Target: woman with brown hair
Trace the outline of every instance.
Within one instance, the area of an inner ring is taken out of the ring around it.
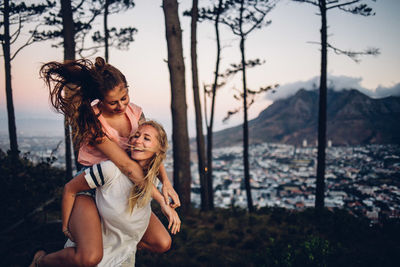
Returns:
[[[78,162],[85,166],[91,166],[105,160],[110,160],[130,179],[140,186],[142,185],[144,176],[142,168],[134,161],[128,155],[125,151],[128,143],[128,137],[136,132],[139,121],[144,119],[141,108],[130,102],[126,78],[119,70],[98,57],[94,63],[85,59],[64,62],[50,62],[42,66],[40,73],[49,89],[52,106],[59,112],[63,114],[72,128],[74,145],[79,149]],[[100,262],[103,250],[102,246],[100,218],[93,197],[81,193],[76,198],[69,222],[68,228],[61,229],[67,236],[71,234],[75,240],[77,264],[84,266],[93,266]],[[157,217],[152,212],[148,227],[138,247],[161,253],[169,250],[171,243],[171,238],[167,231]],[[165,204],[175,208],[180,206],[179,198],[168,179],[164,166],[160,165],[158,177],[163,184],[162,191]],[[161,195],[156,188],[152,194]],[[173,199],[171,204],[169,198]]]

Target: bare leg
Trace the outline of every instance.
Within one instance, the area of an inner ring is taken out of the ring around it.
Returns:
[[[41,250],[40,250],[36,252],[30,265],[28,266],[31,267],[35,267],[39,264],[38,263],[41,259],[43,257],[46,255],[45,251]]]
[[[96,266],[101,261],[103,254],[101,227],[100,218],[93,198],[85,195],[78,195],[76,198],[69,222],[69,228],[77,247],[72,247],[63,249],[54,253],[48,254],[42,257],[38,262],[40,267],[45,266]]]
[[[164,226],[154,213],[152,211],[150,219],[149,224],[146,231],[138,245],[138,249],[145,249],[154,252],[159,253],[163,253],[169,250],[171,246],[171,241],[172,243],[171,237],[168,232]]]

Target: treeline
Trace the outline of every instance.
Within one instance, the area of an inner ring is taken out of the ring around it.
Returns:
[[[260,88],[248,88],[247,74],[249,70],[265,63],[262,58],[248,59],[246,55],[247,38],[255,31],[270,25],[269,14],[280,1],[276,0],[235,0],[201,1],[193,0],[191,10],[179,11],[178,0],[162,0],[162,4],[165,20],[165,34],[167,46],[171,86],[171,105],[173,132],[174,186],[182,201],[181,211],[185,214],[190,212],[190,187],[191,183],[186,96],[185,67],[183,59],[182,38],[179,14],[183,14],[191,17],[191,59],[193,92],[196,116],[197,146],[201,192],[201,208],[205,211],[214,209],[212,152],[213,148],[213,127],[218,91],[235,75],[241,75],[242,87],[234,97],[241,103],[239,107],[228,112],[226,119],[243,111],[243,151],[244,181],[249,212],[255,212],[251,193],[248,145],[248,110],[255,101],[257,95],[272,90],[279,90],[277,84],[260,86]],[[19,156],[13,102],[11,76],[11,62],[22,49],[34,43],[48,41],[54,46],[64,48],[64,60],[71,60],[104,52],[104,57],[108,62],[111,49],[127,49],[137,31],[136,27],[113,27],[108,24],[109,16],[128,11],[136,6],[133,0],[84,0],[36,1],[32,4],[27,4],[23,1],[2,0],[0,5],[4,20],[0,24],[2,31],[0,40],[3,48],[10,144],[10,153],[13,162],[18,162]],[[374,15],[373,9],[362,0],[291,0],[293,1],[313,5],[321,18],[320,45],[321,54],[320,77],[317,173],[315,205],[318,211],[324,209],[326,126],[326,105],[328,50],[348,56],[358,62],[361,55],[378,55],[380,50],[375,48],[362,51],[347,51],[336,47],[328,41],[328,11],[336,9],[355,15],[369,16]],[[197,28],[199,23],[212,23],[215,29],[216,57],[213,81],[203,87],[204,98],[201,102],[198,80],[197,55]],[[232,63],[227,70],[220,70],[221,59],[223,54],[220,33],[222,27],[229,29],[232,35],[239,39],[237,46],[241,60]],[[68,180],[72,175],[72,153],[77,154],[70,142],[70,127],[65,122],[66,171],[65,176]],[[102,20],[102,31],[94,27],[94,21]],[[16,41],[25,36],[29,37],[25,40],[19,41],[21,47],[15,47]],[[206,127],[206,141],[204,140],[203,125],[205,121]],[[29,32],[24,32],[28,23],[30,27]]]

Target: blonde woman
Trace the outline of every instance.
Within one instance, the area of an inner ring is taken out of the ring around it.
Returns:
[[[67,228],[77,193],[86,190],[96,188],[96,202],[101,218],[103,245],[103,258],[97,266],[133,266],[135,261],[134,255],[138,244],[147,229],[151,213],[150,200],[153,195],[159,203],[163,212],[169,220],[168,228],[173,235],[180,231],[180,220],[175,210],[167,205],[160,194],[154,194],[153,187],[160,166],[165,158],[168,144],[166,134],[162,126],[153,121],[145,121],[140,124],[138,130],[130,140],[131,148],[131,158],[137,162],[145,174],[144,183],[140,186],[133,180],[124,175],[112,161],[105,161],[91,167],[71,180],[64,188],[62,204],[62,225]],[[58,262],[56,253],[46,255],[42,252],[37,252],[34,261],[37,266],[53,266],[74,265],[74,261],[68,262]],[[72,255],[75,249],[73,242],[69,241],[65,250],[69,250]],[[69,239],[74,239],[73,234]]]

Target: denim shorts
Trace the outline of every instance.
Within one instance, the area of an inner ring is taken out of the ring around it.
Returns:
[[[89,197],[95,198],[95,195],[96,189],[91,189],[83,191],[77,193],[76,195],[78,196],[80,195],[84,195],[91,196]],[[87,169],[89,168],[87,167],[83,167],[82,169],[75,174],[75,177],[82,173]]]

